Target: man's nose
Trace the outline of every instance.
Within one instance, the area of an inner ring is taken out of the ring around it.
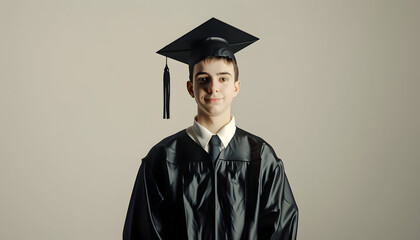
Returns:
[[[216,80],[212,78],[213,79],[210,79],[208,86],[208,92],[211,93],[218,92],[219,90],[219,82]]]

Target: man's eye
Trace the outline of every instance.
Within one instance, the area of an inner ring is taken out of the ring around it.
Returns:
[[[199,80],[197,81],[201,82],[205,82],[209,79],[205,77],[201,77],[197,79]]]
[[[228,79],[229,78],[223,77],[219,79],[222,81],[227,81]]]

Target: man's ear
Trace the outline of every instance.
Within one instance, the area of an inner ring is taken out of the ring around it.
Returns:
[[[239,80],[235,82],[234,83],[234,92],[233,96],[236,97],[238,95],[240,88],[240,81]]]
[[[187,90],[192,98],[194,98],[193,83],[193,82],[188,80],[187,83]]]

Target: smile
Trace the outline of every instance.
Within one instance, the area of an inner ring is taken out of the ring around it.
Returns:
[[[218,102],[222,100],[222,98],[205,98],[204,100],[209,103],[214,103]]]

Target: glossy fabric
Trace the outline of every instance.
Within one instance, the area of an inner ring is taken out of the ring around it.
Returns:
[[[184,130],[165,139],[155,146],[143,160],[135,184],[128,211],[123,234],[123,239],[191,239],[296,239],[298,220],[298,209],[285,174],[282,161],[277,158],[272,148],[262,139],[237,128],[236,132],[230,143],[220,154],[214,165],[211,160],[209,154],[190,138]]]

